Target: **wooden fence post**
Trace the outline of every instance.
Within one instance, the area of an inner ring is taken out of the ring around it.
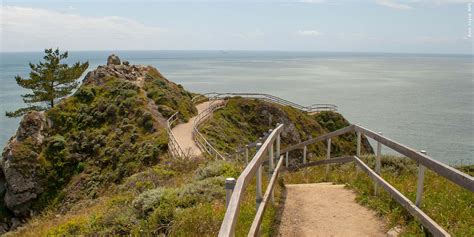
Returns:
[[[280,132],[277,136],[276,141],[276,151],[275,158],[278,160],[280,158],[281,154],[280,155],[281,149],[281,137]]]
[[[326,159],[330,159],[331,149],[331,139],[330,137],[327,141],[327,152]],[[328,176],[330,166],[328,163],[326,166],[326,179]]]
[[[307,150],[307,146],[304,146],[303,153],[303,164],[306,164],[307,160],[306,162]]]
[[[245,147],[245,156],[247,166],[248,164],[249,160],[248,162],[249,156],[249,148],[247,144]]]
[[[379,142],[377,142],[377,150],[375,160],[376,158],[375,171],[378,175],[380,175],[381,171],[381,158],[382,144]],[[378,184],[376,181],[374,184],[374,195],[378,195]],[[380,131],[379,134],[380,135],[382,136],[382,134]]]
[[[289,152],[286,152],[285,157],[285,162],[287,168],[289,164],[288,165],[289,161]]]
[[[415,205],[418,207],[422,206],[421,205],[421,201],[423,193],[425,167],[421,164],[419,162],[418,167],[418,172],[417,189]],[[424,150],[421,150],[420,152],[425,155],[428,153]]]
[[[273,143],[272,143],[269,148],[268,154],[269,162],[269,175],[268,173],[269,179],[272,177],[274,170],[274,147]],[[273,204],[274,202],[274,195],[273,190],[270,195],[270,199]]]
[[[361,158],[361,133],[359,132],[357,132],[357,147],[356,156],[360,158]],[[357,174],[358,174],[360,170],[360,168],[357,164],[356,167]]]
[[[235,178],[226,178],[225,182],[226,196],[226,208],[227,208],[230,202],[230,201],[236,181]]]
[[[257,211],[259,207],[261,202],[262,202],[262,165],[260,164],[256,174],[256,209]],[[263,143],[257,143],[256,146],[257,153],[260,148],[261,148],[262,144]]]

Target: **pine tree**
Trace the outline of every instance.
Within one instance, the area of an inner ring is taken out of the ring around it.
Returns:
[[[28,80],[18,76],[15,77],[17,84],[24,88],[32,90],[32,93],[29,93],[22,95],[23,101],[29,105],[29,107],[19,109],[13,112],[7,112],[5,116],[12,117],[17,117],[23,115],[29,111],[34,110],[40,111],[54,107],[56,101],[70,94],[78,85],[77,79],[82,75],[89,65],[88,61],[84,63],[77,62],[71,67],[67,64],[60,62],[68,57],[68,52],[60,53],[59,49],[45,49],[45,55],[43,58],[45,61],[35,65],[31,63],[28,64],[31,70]],[[42,106],[37,104],[44,104]]]

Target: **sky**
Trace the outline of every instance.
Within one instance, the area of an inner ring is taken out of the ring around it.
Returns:
[[[227,0],[177,1],[139,0],[134,1],[116,0],[36,0],[3,0],[0,11],[1,27],[1,52],[32,51],[41,51],[45,48],[58,47],[64,50],[257,50],[304,51],[369,52],[414,53],[473,54],[473,40],[471,34],[472,14],[474,4],[461,0],[286,0],[278,1],[266,0],[255,1],[245,0],[233,1]]]

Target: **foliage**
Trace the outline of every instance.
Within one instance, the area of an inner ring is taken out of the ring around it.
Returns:
[[[186,121],[191,117],[197,113],[197,111],[193,104],[191,100],[193,96],[193,94],[184,90],[182,86],[170,82],[159,73],[156,69],[152,68],[147,74],[145,80],[145,84],[144,88],[146,92],[146,96],[154,101],[156,105],[159,105],[158,110],[164,117],[168,118],[176,112],[180,112],[180,118]]]
[[[55,106],[55,101],[68,95],[78,86],[77,80],[89,66],[88,62],[83,63],[77,62],[71,68],[68,64],[61,63],[61,60],[65,60],[68,56],[68,52],[60,53],[59,49],[46,49],[44,58],[45,62],[40,62],[35,65],[31,63],[29,65],[31,71],[29,75],[29,79],[25,79],[19,76],[15,77],[17,84],[26,89],[32,90],[32,93],[22,95],[24,102],[30,105],[29,107],[20,109],[14,112],[7,112],[5,116],[12,117],[17,117],[22,115],[31,110],[45,110],[46,108],[33,104],[42,102],[48,104],[49,108]]]
[[[231,154],[238,148],[255,141],[270,129],[274,128],[278,122],[285,124],[285,129],[282,135],[282,144],[295,144],[302,141],[320,136],[324,134],[351,125],[348,121],[344,119],[342,115],[334,112],[323,112],[311,115],[291,107],[274,104],[258,100],[239,98],[230,99],[225,107],[219,110],[207,121],[201,126],[201,131],[206,137],[217,149]],[[356,153],[356,138],[355,133],[349,133],[332,139],[332,155],[339,156]],[[323,155],[326,150],[326,144],[321,142],[308,146],[308,150],[309,156],[315,157]],[[372,148],[365,137],[363,137],[362,150],[363,153],[373,153]],[[297,151],[290,155],[301,156],[301,151]]]

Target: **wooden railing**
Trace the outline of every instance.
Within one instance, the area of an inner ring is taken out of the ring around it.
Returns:
[[[193,123],[193,129],[192,136],[195,142],[201,150],[201,151],[205,152],[211,156],[225,160],[227,154],[223,154],[216,149],[205,137],[199,130],[199,126],[217,110],[224,107],[226,105],[226,101],[218,100],[212,100],[207,109],[198,114]]]
[[[280,156],[274,154],[280,154],[280,135],[283,129],[283,125],[281,124],[271,131],[266,140],[262,143],[257,144],[257,151],[250,162],[238,178],[232,191],[229,192],[227,209],[219,233],[219,237],[230,236],[234,236],[236,226],[240,210],[242,199],[247,187],[253,178],[256,177],[256,215],[250,229],[249,236],[257,236],[259,231],[260,225],[266,208],[269,201],[273,201],[273,193],[275,185],[283,160]],[[271,177],[264,195],[262,197],[262,164],[268,157],[268,164]],[[274,165],[275,158],[279,158],[275,169]]]
[[[175,158],[179,157],[180,158],[185,158],[186,156],[185,152],[182,149],[176,139],[172,131],[172,127],[174,127],[176,121],[177,121],[179,114],[179,112],[175,112],[167,121],[167,125],[166,129],[168,134],[169,139],[168,146],[168,150],[171,156]]]
[[[349,126],[286,148],[281,151],[280,155],[285,155],[285,165],[289,170],[302,168],[311,166],[335,163],[355,162],[357,166],[370,176],[374,181],[375,194],[378,194],[378,186],[384,188],[391,196],[396,201],[403,207],[413,216],[419,220],[434,236],[451,236],[446,231],[425,213],[420,208],[423,194],[424,172],[426,167],[439,175],[468,190],[474,193],[474,179],[473,177],[447,165],[433,159],[423,151],[419,152],[370,130],[358,125],[351,125]],[[416,198],[415,203],[411,201],[395,188],[386,181],[380,176],[381,168],[381,156],[382,144],[405,156],[416,161],[419,167],[418,172],[418,178]],[[344,134],[354,132],[357,134],[357,154],[354,156],[331,158],[331,139],[340,135]],[[364,135],[377,141],[376,165],[374,171],[369,167],[360,159],[361,147],[361,136]],[[307,145],[323,141],[327,141],[327,152],[325,160],[310,162],[306,162]],[[303,149],[303,164],[293,167],[288,167],[289,152],[293,151],[299,149]],[[326,171],[329,172],[328,165]]]
[[[298,104],[273,95],[261,93],[223,93],[211,92],[213,93],[208,93],[200,95],[192,99],[199,101],[204,99],[213,100],[220,100],[229,98],[234,97],[240,97],[253,99],[257,99],[286,106],[290,106],[299,110],[310,113],[314,113],[324,111],[337,111],[337,105],[331,104],[315,104],[308,106],[303,106]]]

